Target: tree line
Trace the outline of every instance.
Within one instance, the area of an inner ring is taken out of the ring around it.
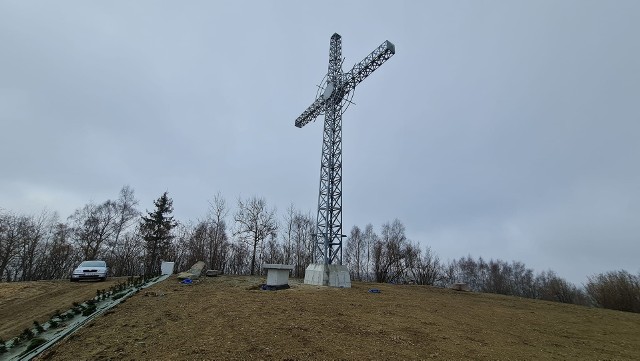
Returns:
[[[345,261],[349,268],[353,280],[373,282],[408,283],[441,287],[448,287],[455,283],[466,283],[472,291],[506,295],[634,312],[640,312],[640,275],[634,275],[624,270],[609,272],[591,276],[584,287],[580,288],[564,279],[551,270],[536,273],[520,261],[507,262],[499,259],[486,261],[481,257],[476,259],[469,255],[444,263],[428,246],[423,248],[407,239],[404,225],[398,219],[382,225],[379,236],[370,223],[363,229],[353,225],[348,238]]]
[[[75,266],[84,259],[103,259],[109,264],[111,276],[154,275],[159,273],[161,260],[173,261],[177,271],[186,270],[197,261],[204,260],[209,269],[216,269],[228,274],[259,274],[263,263],[281,263],[293,265],[292,277],[302,278],[307,266],[314,262],[314,246],[315,220],[310,212],[304,212],[291,205],[282,216],[261,197],[238,198],[233,210],[219,193],[210,200],[207,214],[201,219],[179,222],[173,218],[173,202],[166,191],[153,204],[152,211],[141,212],[133,188],[124,185],[116,199],[98,203],[91,202],[76,210],[65,220],[56,213],[46,210],[37,215],[21,215],[0,209],[0,281],[23,281],[67,278]],[[391,283],[408,283],[446,287],[459,282],[466,283],[473,291],[493,293],[636,312],[640,312],[640,277],[623,270],[591,276],[584,287],[577,287],[550,270],[536,273],[521,262],[466,257],[444,262],[430,249],[408,239],[405,227],[399,219],[381,225],[379,234],[370,223],[363,228],[352,226],[343,249],[343,260],[355,281]]]
[[[176,270],[186,270],[197,261],[204,260],[209,268],[232,274],[258,274],[263,263],[279,263],[296,264],[293,277],[303,277],[305,268],[313,261],[313,245],[314,221],[309,213],[304,213],[292,206],[288,208],[283,218],[279,219],[275,208],[268,205],[264,198],[252,197],[246,199],[238,198],[234,213],[219,193],[210,201],[208,213],[201,219],[179,222],[173,218],[173,201],[165,191],[154,203],[153,210],[141,212],[133,189],[125,185],[120,191],[118,198],[100,203],[91,202],[76,210],[64,220],[55,212],[46,210],[37,215],[20,215],[0,208],[0,281],[24,281],[66,278],[81,260],[102,259],[109,265],[111,277],[138,274],[159,274],[161,260],[174,261]]]

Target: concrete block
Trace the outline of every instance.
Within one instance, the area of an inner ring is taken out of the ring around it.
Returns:
[[[196,277],[191,279],[196,279],[200,277],[202,274],[205,267],[205,263],[203,261],[199,261],[195,263],[188,272],[193,274]]]
[[[454,283],[451,287],[451,289],[459,291],[470,291],[470,288],[468,284],[464,283]]]
[[[262,267],[264,269],[276,269],[289,270],[293,270],[295,266],[291,265],[279,264],[263,264]]]
[[[348,269],[345,265],[337,265],[311,264],[306,268],[304,284],[328,286],[332,287],[351,288],[350,275]]]
[[[266,286],[279,286],[288,285],[289,272],[294,269],[294,265],[274,264],[263,264],[262,267],[263,269],[267,270],[267,279]]]
[[[205,274],[206,276],[211,277],[215,277],[221,274],[222,274],[222,272],[218,270],[207,270]]]
[[[173,274],[175,262],[167,262],[163,261],[161,264],[161,275],[172,274]]]
[[[177,276],[176,276],[178,280],[191,279],[195,276],[192,273],[188,272],[182,272],[178,273]]]
[[[177,278],[181,280],[188,279],[194,280],[198,279],[201,275],[205,267],[205,263],[202,261],[198,261],[197,263],[192,266],[190,270],[186,272],[182,272],[177,275]]]

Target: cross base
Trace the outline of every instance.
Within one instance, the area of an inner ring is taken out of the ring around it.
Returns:
[[[351,284],[350,275],[347,266],[343,265],[327,264],[311,264],[306,268],[304,284],[346,288],[351,288]]]

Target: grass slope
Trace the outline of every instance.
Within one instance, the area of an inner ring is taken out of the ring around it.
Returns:
[[[7,340],[20,334],[25,328],[33,327],[33,321],[37,321],[43,325],[56,310],[65,311],[72,307],[72,302],[82,302],[95,296],[98,289],[107,289],[116,283],[126,280],[126,278],[112,278],[102,282],[69,282],[69,280],[60,280],[24,282],[0,283],[0,338]]]
[[[55,360],[185,360],[258,359],[296,360],[339,359],[415,360],[419,359],[524,360],[627,360],[640,359],[640,314],[636,314],[496,295],[460,292],[421,286],[403,286],[357,283],[350,289],[325,288],[306,285],[292,279],[292,289],[274,292],[257,290],[255,286],[264,280],[257,277],[223,277],[205,279],[192,285],[180,285],[175,278],[171,278],[131,298],[114,310],[100,317],[41,358]],[[366,292],[373,287],[380,289],[380,294]]]

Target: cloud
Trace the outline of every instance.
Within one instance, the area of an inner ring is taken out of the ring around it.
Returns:
[[[490,3],[335,2],[312,4],[292,2],[208,3],[76,3],[34,4],[14,2],[0,4],[0,41],[3,45],[0,93],[0,207],[33,214],[48,206],[65,216],[88,201],[114,198],[125,183],[135,188],[141,208],[152,208],[152,201],[168,189],[179,220],[195,219],[206,214],[207,200],[220,191],[232,205],[237,196],[262,196],[282,211],[292,203],[315,214],[323,118],[300,129],[293,127],[294,119],[315,99],[316,87],[327,70],[329,36],[338,31],[343,37],[344,69],[350,68],[386,39],[396,44],[397,54],[356,88],[354,103],[343,116],[343,201],[345,234],[352,225],[381,224],[398,218],[405,223],[411,239],[431,245],[444,259],[470,255],[522,261],[539,270],[550,268],[578,283],[593,272],[638,266],[630,256],[639,252],[636,245],[640,172],[637,165],[640,107],[640,50],[631,35],[638,33],[637,2],[594,3],[570,2],[557,3]]]

